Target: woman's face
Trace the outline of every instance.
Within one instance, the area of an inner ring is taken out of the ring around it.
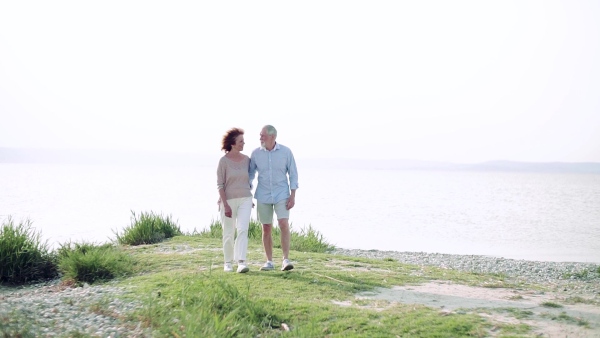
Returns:
[[[242,134],[241,134],[236,137],[234,145],[232,147],[241,152],[243,150],[245,142]]]

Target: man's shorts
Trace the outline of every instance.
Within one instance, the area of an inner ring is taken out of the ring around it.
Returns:
[[[289,211],[286,207],[287,199],[283,199],[285,200],[280,201],[275,204],[263,203],[257,202],[257,209],[258,219],[261,224],[273,224],[273,212],[275,211],[278,220],[281,219],[289,219]]]

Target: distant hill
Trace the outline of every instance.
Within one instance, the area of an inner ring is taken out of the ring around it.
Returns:
[[[191,153],[148,151],[81,150],[11,148],[0,148],[0,163],[62,163],[85,164],[114,164],[137,165],[178,165],[201,166],[216,166],[218,159],[223,154],[219,152],[210,156]],[[527,162],[505,161],[491,161],[473,164],[429,161],[405,160],[377,160],[343,159],[328,158],[324,159],[304,159],[296,158],[299,165],[312,168],[340,168],[394,170],[441,170],[452,171],[456,170],[520,172],[562,172],[585,173],[600,173],[600,163],[596,162],[579,163],[561,162]]]

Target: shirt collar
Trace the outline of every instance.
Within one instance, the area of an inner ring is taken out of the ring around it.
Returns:
[[[276,141],[274,148],[270,151],[274,151],[280,149],[279,145]],[[268,151],[265,147],[261,146],[260,149],[264,151]]]

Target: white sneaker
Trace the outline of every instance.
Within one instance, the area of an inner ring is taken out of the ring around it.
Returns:
[[[231,263],[227,262],[224,265],[224,272],[233,272],[233,268]]]
[[[262,271],[269,271],[274,269],[274,266],[272,262],[271,261],[267,261],[260,269]]]
[[[244,263],[240,263],[238,264],[237,273],[245,273],[249,271],[249,270],[248,266]]]
[[[284,259],[282,265],[281,271],[288,271],[293,269],[294,267],[288,259]]]

